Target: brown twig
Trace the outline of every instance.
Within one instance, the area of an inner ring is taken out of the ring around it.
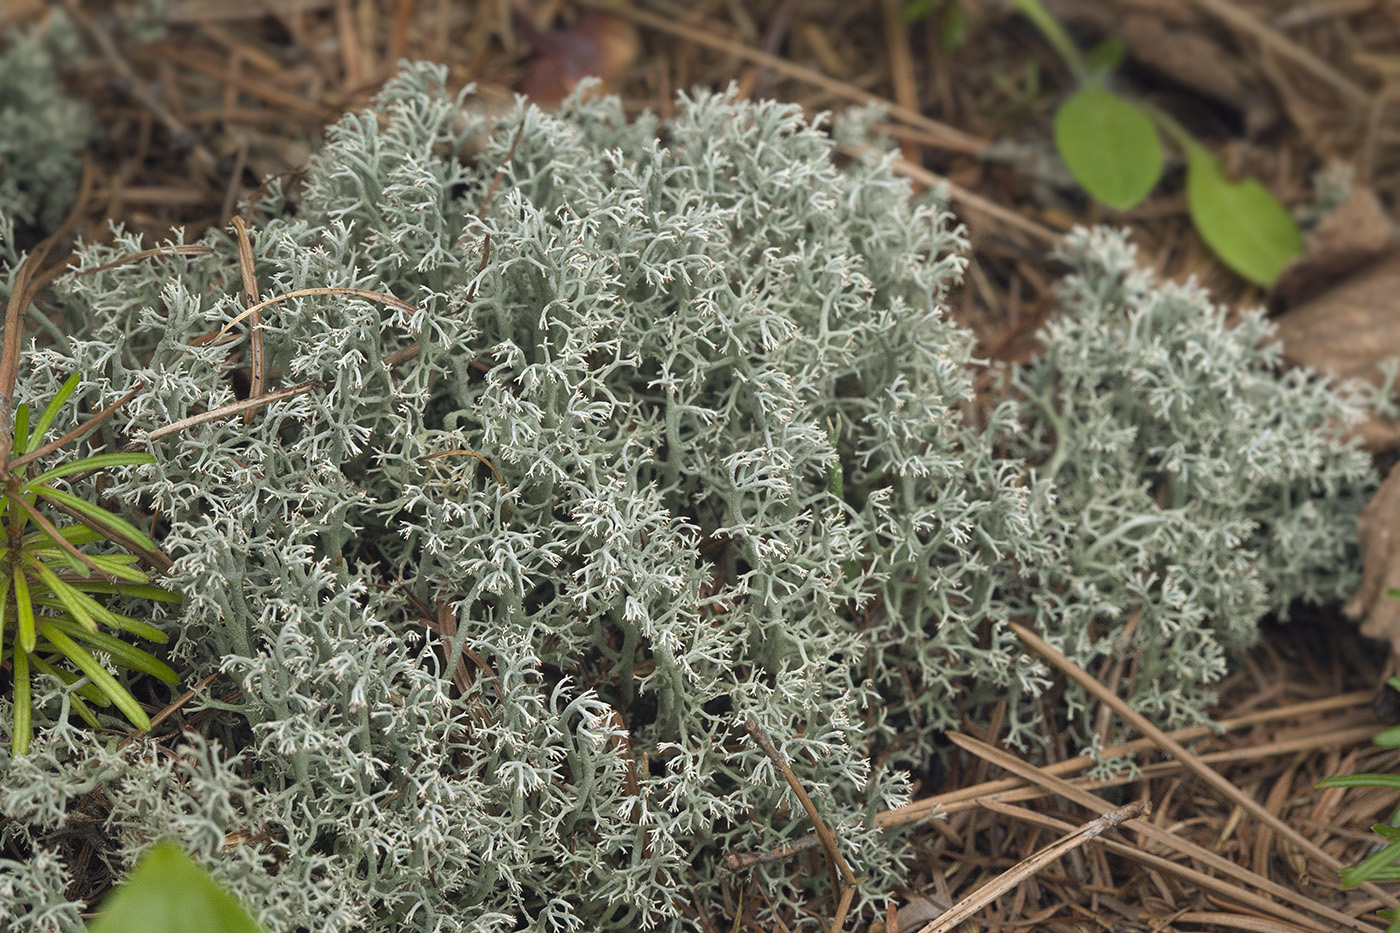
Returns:
[[[148,432],[144,437],[147,442],[182,431],[193,426],[244,412],[277,401],[305,394],[322,385],[319,380],[309,380],[297,385],[267,393],[257,398],[247,399],[180,420]]]
[[[581,5],[603,10],[647,28],[666,33],[692,43],[727,53],[770,69],[778,74],[816,86],[840,98],[864,105],[873,105],[883,108],[893,117],[929,132],[945,150],[977,155],[987,147],[985,141],[920,113],[869,93],[849,83],[831,78],[819,72],[749,47],[741,43],[717,37],[669,18],[603,0],[581,0]]]
[[[920,928],[919,933],[945,933],[963,922],[992,901],[1058,859],[1109,829],[1150,812],[1149,804],[1140,800],[1110,811],[1083,825],[1069,835],[1042,849],[1021,862],[955,905],[936,920]]]
[[[752,739],[782,773],[790,788],[797,797],[811,821],[827,857],[828,869],[832,877],[832,888],[840,891],[840,898],[830,928],[830,933],[839,933],[844,924],[845,917],[859,881],[840,852],[837,838],[824,821],[785,758],[774,745],[758,722],[750,716],[745,722],[745,728]]]
[[[1115,694],[1111,693],[1060,652],[1023,626],[1016,623],[1008,623],[1011,630],[1033,651],[1069,677],[1100,701],[1108,705],[1121,717],[1168,754],[1180,761],[1188,770],[1236,805],[1252,814],[1276,833],[1292,842],[1333,871],[1339,873],[1344,866],[1340,861],[1293,827],[1278,817],[1253,798],[1243,793],[1218,772],[1203,763],[1183,746],[1154,725]],[[1400,907],[1400,901],[1377,885],[1368,882],[1359,886],[1389,908]]]
[[[246,224],[241,216],[233,216],[232,222],[237,235],[240,272],[248,304],[249,324],[249,360],[251,372],[249,398],[259,398],[263,393],[266,381],[266,374],[262,320],[259,311],[261,299],[256,277],[254,257],[250,238]],[[251,423],[257,412],[251,408],[243,414],[244,424]]]
[[[1371,930],[1370,926],[1332,909],[1300,893],[1226,859],[1214,852],[1186,840],[1147,820],[1133,820],[1125,826],[1162,845],[1166,846],[1270,895],[1278,901],[1293,903],[1344,928]],[[1083,789],[1054,776],[1006,752],[971,737],[951,732],[948,738],[961,748],[1051,792],[1096,812],[1105,813],[1111,808],[1107,802]],[[1294,910],[1280,907],[1276,913],[1284,919],[1295,921],[1300,919]]]

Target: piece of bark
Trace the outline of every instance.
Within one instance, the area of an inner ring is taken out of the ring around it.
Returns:
[[[1355,186],[1344,201],[1328,214],[1308,237],[1303,253],[1285,268],[1271,289],[1269,306],[1275,311],[1293,308],[1318,297],[1332,287],[1382,257],[1395,241],[1395,230],[1374,192],[1367,187]]]
[[[592,76],[600,79],[602,83],[595,93],[616,93],[621,78],[640,52],[640,37],[632,24],[612,14],[595,10],[586,10],[568,27],[534,33],[528,36],[534,54],[517,89],[537,102],[552,105],[559,103],[572,92],[583,78]]]
[[[1344,379],[1364,378],[1380,382],[1379,364],[1384,360],[1400,356],[1400,249],[1392,249],[1379,260],[1311,300],[1278,317],[1275,322],[1286,359]]]
[[[1400,587],[1400,467],[1393,468],[1358,521],[1358,533],[1363,553],[1363,578],[1356,594],[1342,610],[1348,617],[1363,619],[1360,630],[1364,635],[1388,642],[1391,647],[1392,657],[1400,657],[1400,598],[1389,596],[1387,590]]]

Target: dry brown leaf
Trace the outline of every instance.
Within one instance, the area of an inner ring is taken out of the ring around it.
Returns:
[[[602,80],[601,93],[616,92],[615,85],[637,56],[640,49],[640,40],[635,27],[630,23],[612,14],[588,9],[566,28],[536,33],[529,38],[535,53],[517,89],[539,103],[557,103],[567,97],[583,78],[593,76]]]
[[[1363,552],[1363,579],[1358,591],[1342,610],[1349,618],[1362,618],[1361,632],[1369,637],[1386,641],[1391,645],[1392,657],[1400,657],[1400,600],[1387,595],[1387,590],[1400,587],[1400,510],[1400,468],[1393,468],[1358,522],[1358,534]]]
[[[1400,355],[1400,250],[1392,250],[1379,260],[1320,295],[1277,318],[1276,323],[1287,359],[1344,379],[1358,377],[1379,381],[1378,363]]]
[[[1320,295],[1328,289],[1379,259],[1388,251],[1395,238],[1394,229],[1380,201],[1371,189],[1357,185],[1342,203],[1329,213],[1309,236],[1303,253],[1285,268],[1271,290],[1270,303],[1275,310],[1294,308]]]

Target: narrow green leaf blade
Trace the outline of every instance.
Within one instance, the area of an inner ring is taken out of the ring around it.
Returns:
[[[155,544],[142,532],[129,522],[110,512],[83,499],[45,484],[32,485],[32,491],[45,498],[68,507],[100,524],[108,526],[146,550],[155,550]]]
[[[18,647],[23,652],[32,653],[37,641],[37,637],[32,603],[30,598],[28,584],[21,567],[16,566],[13,571],[13,580],[17,612],[18,630]]]
[[[32,705],[29,660],[29,654],[21,650],[16,650],[13,654],[13,712],[12,755],[16,757],[27,753],[32,736]]]
[[[1261,286],[1271,285],[1286,265],[1302,251],[1302,235],[1289,213],[1259,181],[1250,177],[1234,183],[1226,178],[1219,160],[1211,153],[1199,146],[1188,146],[1187,185],[1188,206],[1194,223],[1203,238],[1224,264],[1243,277]]]
[[[80,374],[74,373],[65,382],[46,408],[30,434],[29,442],[26,446],[26,452],[37,448],[41,445],[44,434],[49,428],[64,404],[80,382]]]
[[[220,887],[206,871],[169,841],[160,843],[147,853],[123,885],[107,898],[90,928],[90,933],[189,933],[262,933],[262,929],[232,894]]]
[[[151,724],[148,716],[135,700],[87,651],[56,627],[46,621],[40,626],[45,638],[87,676],[97,688],[107,695],[128,720],[139,729],[149,730]]]
[[[27,404],[21,403],[17,408],[14,418],[14,455],[19,456],[27,452],[30,410]]]
[[[1164,162],[1162,143],[1152,119],[1138,106],[1100,87],[1090,86],[1078,91],[1061,105],[1055,119],[1055,144],[1074,178],[1094,198],[1117,210],[1126,210],[1141,202],[1161,178]]]
[[[25,486],[30,486],[83,471],[107,469],[117,466],[150,464],[155,462],[155,458],[150,454],[137,452],[115,453],[93,455],[62,464],[32,478]]]

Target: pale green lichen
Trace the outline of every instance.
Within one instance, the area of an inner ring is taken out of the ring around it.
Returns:
[[[221,673],[196,703],[218,713],[174,760],[139,742],[119,751],[61,721],[62,690],[47,697],[47,733],[0,778],[1,839],[32,857],[0,865],[0,915],[12,930],[77,930],[58,835],[83,793],[102,787],[113,864],[170,834],[238,892],[271,930],[697,930],[722,914],[723,854],[772,847],[810,830],[773,764],[743,738],[741,720],[754,717],[783,749],[863,877],[857,909],[876,908],[900,876],[901,839],[872,828],[871,814],[907,798],[906,766],[927,767],[938,730],[1004,701],[1013,740],[1037,742],[1036,703],[1051,675],[1026,657],[1005,622],[1027,618],[1081,664],[1113,651],[1138,661],[1121,692],[1165,724],[1197,719],[1227,651],[1247,643],[1259,617],[1297,598],[1338,599],[1350,580],[1350,529],[1371,479],[1364,457],[1334,437],[1354,407],[1307,375],[1282,373],[1257,317],[1232,331],[1201,294],[1138,274],[1116,234],[1082,233],[1045,359],[1010,373],[1008,396],[973,429],[972,340],[943,310],[966,244],[937,200],[916,201],[879,156],[836,166],[831,141],[791,107],[706,95],[681,100],[674,120],[625,120],[617,101],[570,102],[554,117],[526,107],[490,127],[441,90],[442,71],[423,65],[388,84],[374,109],[333,126],[303,190],[264,201],[254,224],[257,273],[264,295],[329,285],[393,294],[414,310],[343,296],[304,297],[264,309],[268,366],[283,385],[316,379],[316,390],[152,442],[157,460],[108,492],[155,514],[186,603],[166,620],[189,683]],[[233,241],[211,233],[209,257],[165,256],[59,280],[45,310],[72,329],[68,350],[33,350],[24,380],[40,396],[70,371],[85,372],[92,402],[147,384],[126,410],[136,435],[236,400],[231,373],[248,366],[247,343],[197,343],[243,309]],[[825,879],[819,862],[789,861],[760,867],[765,896],[786,923],[809,925]],[[127,240],[83,251],[83,272],[139,247]],[[417,341],[419,353],[391,368],[383,358]]]

